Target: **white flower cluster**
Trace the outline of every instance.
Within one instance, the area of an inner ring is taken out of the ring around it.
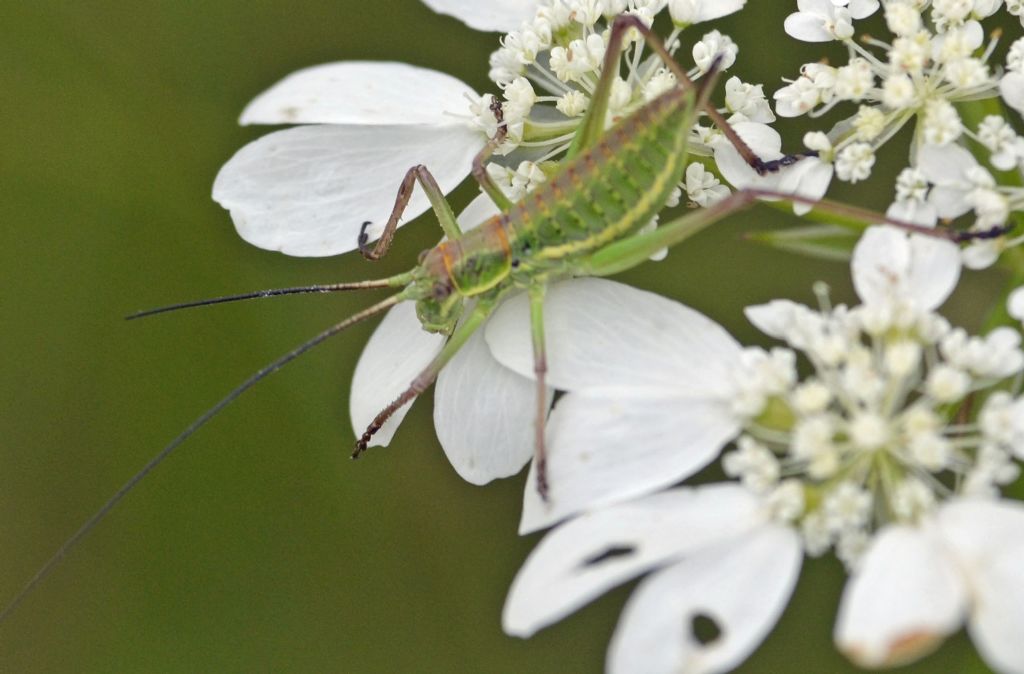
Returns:
[[[1000,487],[1018,479],[1024,455],[1024,354],[1019,331],[1005,326],[979,338],[951,325],[934,311],[952,292],[960,274],[955,244],[885,226],[868,229],[853,255],[853,277],[861,305],[831,307],[822,287],[817,311],[784,299],[748,309],[748,318],[767,335],[786,341],[786,348],[744,350],[708,319],[673,302],[606,281],[576,280],[551,289],[557,351],[573,346],[574,359],[559,371],[560,388],[568,389],[551,414],[550,452],[551,504],[526,493],[522,529],[529,531],[567,519],[543,540],[515,579],[503,620],[508,632],[526,637],[618,584],[648,573],[628,603],[608,651],[609,671],[708,671],[725,671],[739,664],[771,629],[789,598],[803,558],[832,550],[851,570],[834,632],[837,644],[854,662],[869,667],[893,666],[923,656],[965,622],[979,650],[997,672],[1018,672],[1024,664],[1017,642],[1024,625],[1020,555],[1024,549],[1024,506],[1001,495]],[[708,464],[732,442],[721,463],[735,481],[692,488],[666,488]],[[493,340],[491,350],[502,364],[527,376],[529,363],[513,340]],[[711,616],[724,637],[709,644],[685,632],[697,614]],[[568,297],[588,301],[599,322],[564,322]],[[798,353],[809,361],[811,374],[799,376]],[[1019,296],[1011,299],[1011,311],[1024,315]],[[512,305],[507,315],[526,310]]]
[[[981,20],[998,11],[1001,2],[932,2],[930,14],[922,15],[923,3],[910,0],[890,0],[884,4],[886,23],[894,37],[889,43],[867,38],[866,44],[885,53],[880,57],[854,40],[853,20],[865,17],[878,9],[879,2],[854,2],[847,8],[831,2],[800,2],[801,10],[787,20],[786,31],[795,38],[808,41],[843,40],[850,52],[848,64],[836,67],[821,63],[807,63],[801,69],[801,76],[774,93],[778,113],[786,118],[806,114],[818,117],[841,103],[856,103],[859,110],[829,133],[829,146],[822,155],[835,160],[838,179],[855,182],[869,176],[877,150],[908,122],[917,120],[917,136],[922,144],[944,145],[959,139],[966,131],[954,103],[998,95],[1000,77],[986,63],[995,45],[994,39],[985,47]]]
[[[1024,459],[1024,400],[1018,387],[1010,393],[997,388],[1024,369],[1019,332],[1003,327],[983,337],[970,337],[933,312],[916,310],[909,297],[897,302],[872,302],[850,309],[843,306],[816,311],[785,300],[747,310],[755,324],[793,349],[746,350],[734,373],[738,391],[734,409],[748,419],[736,450],[724,456],[724,470],[757,493],[779,504],[779,517],[799,523],[808,554],[818,556],[834,545],[839,557],[853,568],[875,531],[891,523],[914,523],[933,512],[941,501],[954,497],[999,495],[998,487],[1017,480],[1019,468],[1013,459]],[[813,375],[798,379],[796,351],[802,353],[813,367]]]
[[[570,144],[601,75],[611,19],[623,13],[637,16],[649,27],[660,12],[667,11],[675,26],[664,42],[672,53],[680,48],[679,36],[686,26],[723,16],[739,9],[744,3],[738,0],[712,3],[690,0],[547,0],[540,2],[534,18],[500,38],[501,47],[490,56],[490,77],[502,92],[502,115],[510,133],[500,152],[507,153],[517,148],[530,154],[533,162],[540,165],[562,153]],[[676,84],[676,78],[638,36],[631,41],[622,58],[626,71],[613,81],[607,122],[609,126]],[[720,110],[733,122],[769,123],[775,119],[761,85],[748,84],[733,76],[725,83],[725,106]],[[717,58],[722,69],[729,69],[736,61],[738,46],[727,36],[713,29],[690,48],[694,66],[686,72],[691,79],[698,79]],[[682,186],[691,202],[705,207],[729,193],[712,173],[693,168],[693,176]],[[475,126],[492,136],[497,123],[490,106],[491,98],[485,94],[471,105]],[[717,134],[706,128],[695,127],[693,145],[696,154],[711,155],[710,144]]]
[[[854,21],[872,15],[880,6],[876,0],[859,0],[848,3],[825,0],[800,0],[799,10],[787,19],[786,30],[792,37],[807,41],[839,40],[849,48],[849,63],[837,67],[822,63],[805,63],[799,77],[774,93],[777,113],[785,118],[806,114],[817,118],[843,103],[857,104],[857,111],[825,133],[815,132],[805,135],[804,145],[818,152],[821,159],[832,164],[836,178],[852,183],[867,179],[872,173],[878,150],[910,122],[915,124],[911,165],[897,184],[897,210],[889,214],[925,224],[934,224],[938,218],[953,219],[969,212],[975,215],[967,230],[986,233],[1007,225],[1012,214],[1024,211],[1024,197],[1014,179],[999,181],[964,148],[971,141],[988,150],[991,167],[1020,176],[1024,166],[1024,140],[1004,117],[990,114],[974,126],[964,120],[956,105],[999,96],[1019,112],[1024,112],[1024,38],[1017,39],[1009,48],[1004,70],[988,64],[999,38],[985,40],[981,21],[1003,9],[999,0],[963,0],[951,1],[888,0],[882,3],[886,25],[894,36],[888,43],[872,38],[855,41]],[[963,261],[974,269],[992,264],[1002,251],[1022,241],[994,235],[969,246]],[[1006,3],[1006,11],[1021,16],[1021,3]],[[929,185],[934,186],[929,208],[922,208]],[[949,199],[950,189],[958,190],[962,198]]]
[[[966,231],[983,235],[970,241],[962,252],[963,264],[976,270],[994,264],[1005,249],[1024,243],[1024,233],[1003,229],[1013,214],[1024,211],[1024,187],[999,184],[991,172],[979,163],[967,149],[957,143],[943,146],[926,145],[919,150],[917,167],[904,169],[897,178],[896,199],[888,211],[891,216],[928,225],[936,225],[939,219],[952,220],[968,214],[974,216]],[[1024,151],[1024,139],[1016,135],[1003,118],[994,115],[986,117],[979,130],[979,140],[987,147],[1001,149],[1002,158],[993,150],[992,163],[1011,157],[1014,168],[1020,159],[1015,153]]]

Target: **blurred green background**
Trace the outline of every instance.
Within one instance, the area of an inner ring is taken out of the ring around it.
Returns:
[[[118,2],[6,2],[0,31],[2,286],[0,303],[3,411],[0,415],[0,600],[5,603],[65,539],[162,445],[248,374],[319,330],[372,301],[367,295],[298,297],[214,308],[126,324],[120,317],[134,310],[194,298],[262,288],[355,279],[405,269],[439,234],[426,220],[402,229],[395,252],[376,268],[358,258],[297,259],[255,249],[236,237],[228,217],[209,197],[213,176],[234,151],[266,130],[238,128],[235,121],[245,102],[286,74],[303,66],[343,59],[399,59],[451,73],[486,91],[486,60],[497,36],[477,33],[410,0],[238,0]],[[0,672],[597,672],[628,588],[621,589],[527,642],[503,636],[499,619],[506,588],[536,539],[516,537],[523,476],[482,488],[465,485],[448,466],[431,429],[429,394],[417,404],[392,445],[352,464],[346,396],[354,363],[373,325],[362,325],[266,381],[204,429],[134,492],[0,629]],[[812,281],[828,280],[838,301],[852,300],[845,267],[775,254],[740,241],[741,232],[783,223],[783,215],[761,209],[726,223],[625,279],[705,310],[748,343],[758,340],[739,312],[748,304],[786,295],[810,302]],[[743,672],[854,672],[834,651],[829,638],[843,575],[834,562],[809,562],[781,624]],[[738,73],[773,88],[823,49],[785,39],[780,24],[795,3],[762,1],[717,26],[741,44]],[[948,315],[972,327],[992,297],[994,279],[973,277],[948,306]],[[907,672],[985,670],[961,636]],[[891,198],[891,172],[905,161],[898,144],[884,154],[889,176],[840,194],[879,207]],[[464,185],[454,201],[464,204],[473,194]]]

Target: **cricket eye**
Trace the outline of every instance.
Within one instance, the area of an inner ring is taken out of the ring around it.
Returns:
[[[433,286],[432,295],[434,300],[441,301],[447,298],[451,295],[452,290],[451,286],[446,283],[438,283]]]

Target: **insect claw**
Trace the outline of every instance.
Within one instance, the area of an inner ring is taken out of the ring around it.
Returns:
[[[549,486],[547,478],[546,461],[546,457],[542,456],[537,459],[537,469],[536,473],[537,489],[538,494],[544,503],[547,504],[550,502],[549,495]]]
[[[953,239],[958,243],[969,242],[979,240],[989,240],[998,238],[1004,236],[1013,230],[1015,226],[1014,222],[1009,224],[999,225],[980,231],[972,231],[956,232]]]
[[[357,240],[357,245],[360,252],[364,257],[372,259],[373,252],[371,247],[368,245],[369,237],[367,229],[372,224],[371,221],[364,221],[361,225]]]
[[[757,173],[762,176],[768,173],[776,172],[785,167],[791,166],[805,158],[815,157],[819,156],[818,151],[812,150],[810,151],[793,154],[789,154],[774,160],[766,161],[756,158],[752,166]]]

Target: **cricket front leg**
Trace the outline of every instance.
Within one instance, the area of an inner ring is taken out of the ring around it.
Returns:
[[[441,227],[450,240],[461,238],[461,232],[453,212],[436,180],[424,165],[415,165],[407,171],[400,185],[392,212],[376,245],[370,248],[367,229],[372,223],[368,221],[363,223],[358,238],[358,247],[362,255],[369,260],[378,260],[384,256],[390,247],[400,219],[407,206],[416,182],[420,184],[426,194]]]
[[[367,449],[372,438],[396,412],[426,390],[436,379],[442,369],[465,344],[472,335],[485,321],[492,312],[495,305],[494,301],[481,300],[459,325],[439,353],[415,378],[406,389],[378,414],[374,418],[356,442],[350,458],[357,459]]]
[[[548,408],[548,401],[546,380],[547,366],[543,316],[543,304],[547,286],[543,283],[537,283],[528,289],[530,308],[530,319],[536,388],[534,458],[538,493],[544,501],[548,500],[547,460],[545,438],[545,431]]]

